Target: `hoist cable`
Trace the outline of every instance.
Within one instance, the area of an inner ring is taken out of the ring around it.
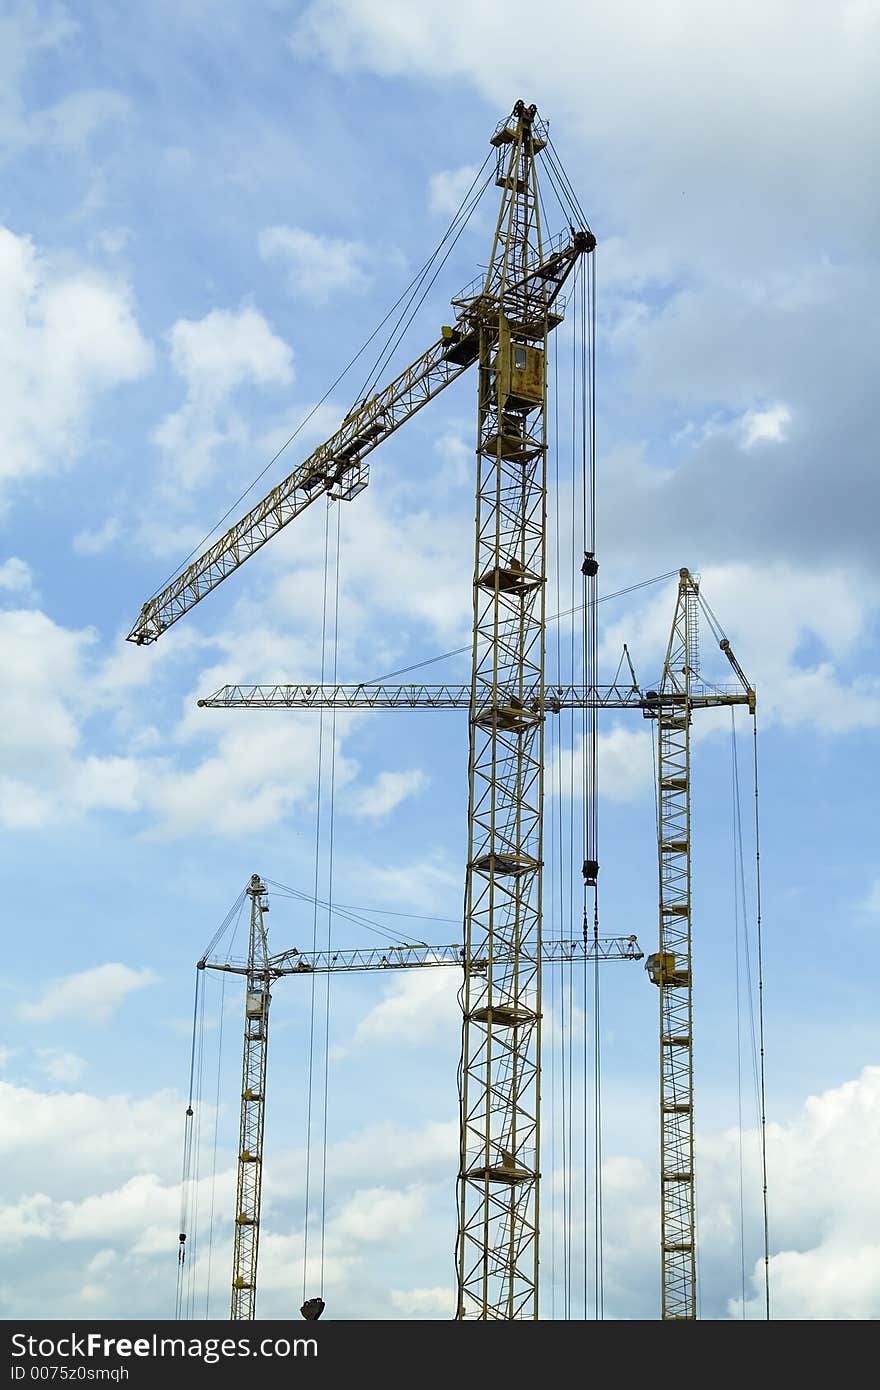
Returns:
[[[295,430],[273,455],[249,485],[237,498],[209,531],[150,597],[154,598],[178,576],[247,497],[286,450],[291,445],[374,340],[381,330],[407,297],[422,280],[453,230],[460,215],[468,194],[453,219],[436,249],[416,274],[376,327],[322,395],[298,424]],[[489,154],[478,172],[477,179],[491,155]],[[477,203],[467,214],[469,220]]]
[[[324,1289],[328,1138],[330,1030],[331,977],[333,972],[327,972],[324,1041],[324,1083],[322,1129],[321,1212],[319,1294],[323,1299]],[[336,712],[334,708],[331,719],[331,747],[329,801],[328,901],[326,950],[329,958],[332,951],[332,936],[334,869],[336,732]],[[333,681],[335,685],[338,676],[340,565],[341,553],[341,508],[337,508],[333,645]]]
[[[438,655],[428,658],[360,683],[367,687],[380,684],[393,678],[471,651],[471,643]],[[678,570],[672,570],[603,595],[597,599],[597,603],[607,602],[672,578],[678,575]],[[547,625],[558,622],[584,611],[584,605],[579,604],[550,615],[545,620]]]
[[[735,710],[731,707],[731,785],[733,862],[735,1012],[736,1016],[736,1044],[738,1163],[741,1311],[742,1320],[746,1315],[745,1215],[744,1186],[744,1154],[743,1131],[741,1006],[740,928],[740,906],[745,920],[745,901],[740,902],[740,880],[742,873],[742,830],[739,799],[739,786],[736,745]]]
[[[203,961],[208,959],[235,919],[235,928],[237,928],[240,915],[246,896],[246,889],[243,889],[209,942],[201,957]],[[236,932],[233,928],[233,937]]]
[[[214,1127],[213,1138],[208,1240],[208,1255],[205,1302],[205,1319],[210,1318],[210,1303],[213,1257],[216,1185],[220,1104],[221,1072],[223,1046],[223,1033],[226,975],[221,975],[218,1029],[218,1042],[214,1113]]]
[[[760,1079],[760,1113],[762,1172],[762,1203],[764,1250],[765,1318],[769,1321],[771,1314],[770,1301],[768,1195],[766,1124],[766,1093],[765,1060],[763,957],[762,901],[761,896],[759,799],[758,784],[758,738],[756,713],[753,713],[754,785],[755,813],[754,823],[756,871],[756,928],[758,971],[758,1000]]]
[[[553,338],[554,399],[554,455],[555,585],[557,609],[562,605],[560,498],[559,427],[560,402],[559,381],[559,351]],[[557,888],[559,929],[564,924],[563,889],[565,881],[563,870],[564,859],[561,787],[562,775],[562,727],[553,721],[551,725],[556,742],[557,760],[555,764],[559,783],[552,805],[552,811],[557,829],[556,841],[558,857],[558,883]],[[565,1144],[564,1125],[565,1101],[564,1052],[564,981],[560,978],[558,987],[559,1041],[559,1080],[560,1114],[563,1126],[561,1135],[563,1183],[561,1196],[562,1220],[563,1294],[565,1259]],[[557,681],[561,671],[561,626],[557,623],[555,636]],[[554,1240],[560,1204],[554,1182]],[[554,1318],[556,1286],[559,1271],[554,1254]],[[556,1116],[554,1112],[553,1123],[554,1135],[557,1125]],[[556,854],[550,857],[556,869]]]
[[[345,907],[337,902],[333,904],[322,898],[289,887],[266,878],[265,883],[271,886],[275,895],[306,903],[313,907],[331,911],[332,916],[345,920],[385,939],[392,945],[428,945],[421,941],[412,942],[411,936],[374,922],[355,909]],[[448,922],[459,919],[434,918],[426,920],[435,920]],[[409,916],[409,914],[396,913],[392,915]],[[368,909],[372,911],[382,911],[382,909]]]
[[[196,1051],[194,1115],[191,1151],[189,1212],[191,1220],[191,1237],[189,1255],[187,1262],[187,1286],[185,1295],[186,1317],[191,1320],[194,1316],[195,1278],[198,1243],[201,1151],[201,1124],[204,1063],[205,1013],[206,990],[202,986],[199,1001],[198,1041]]]
[[[371,371],[358,393],[358,399],[364,400],[368,399],[381,375],[387,367],[457,243],[487,188],[491,178],[491,173],[485,180],[465,214],[464,209],[491,155],[486,157],[475,177],[443,239],[421,272],[416,283]],[[428,283],[424,284],[425,278],[460,217],[461,221],[444,255],[437,265]]]
[[[177,1286],[175,1300],[175,1321],[182,1317],[184,1287],[186,1271],[186,1241],[188,1233],[188,1214],[189,1178],[192,1154],[193,1110],[193,1094],[198,1023],[198,1011],[202,977],[203,972],[197,969],[194,992],[188,1102],[185,1119],[180,1191]]]
[[[310,1223],[312,1120],[314,1077],[316,1005],[316,972],[311,973],[307,1108],[306,1121],[306,1160],[304,1206],[303,1265],[302,1295],[304,1303],[307,1297],[308,1256]],[[317,954],[318,912],[318,894],[320,867],[321,813],[323,774],[323,758],[324,710],[322,706],[319,717],[319,735],[317,755],[315,835],[314,850],[314,905],[312,925],[312,955]],[[326,656],[328,572],[329,560],[329,530],[330,508],[329,502],[325,510],[324,565],[321,641],[321,683],[324,683]]]
[[[581,220],[583,229],[591,231],[590,225],[584,212],[576,193],[553,143],[548,134],[547,145],[545,153],[548,168],[552,168],[559,179],[569,200],[569,205],[572,211],[576,213]]]

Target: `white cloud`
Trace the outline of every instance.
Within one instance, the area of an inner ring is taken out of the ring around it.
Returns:
[[[0,18],[0,154],[8,156],[36,146],[47,145],[67,155],[87,153],[91,138],[105,123],[122,118],[128,112],[128,102],[122,95],[111,90],[82,88],[69,91],[50,106],[28,110],[25,101],[30,67],[42,54],[60,50],[76,35],[78,27],[65,5],[29,0],[24,5],[8,6]]]
[[[0,589],[19,596],[29,597],[33,587],[33,576],[29,565],[24,561],[16,557],[11,557],[0,565]]]
[[[405,1318],[415,1319],[436,1318],[452,1318],[455,1307],[455,1292],[451,1287],[435,1286],[391,1291],[392,1306]]]
[[[150,968],[134,969],[119,963],[110,963],[70,975],[49,984],[42,996],[34,1002],[21,1004],[18,1011],[21,1017],[30,1022],[52,1021],[59,1018],[71,1018],[88,1023],[102,1023],[108,1020],[129,994],[156,982],[158,977]]]
[[[419,903],[419,911],[428,911],[433,908],[453,905],[452,915],[460,909],[463,884],[463,868],[435,857],[405,863],[401,862],[391,865],[384,865],[368,862],[357,866],[357,872],[365,894],[372,900],[403,907]]]
[[[786,438],[788,426],[791,422],[791,412],[785,404],[778,404],[765,410],[751,411],[747,412],[740,423],[743,435],[743,447],[749,449],[758,443],[769,442],[781,442]]]
[[[88,556],[98,555],[110,548],[120,536],[122,532],[122,525],[117,517],[109,516],[98,526],[94,528],[83,528],[74,535],[71,544],[75,553]]]
[[[461,1023],[461,1011],[457,996],[461,985],[461,972],[454,967],[444,968],[427,967],[401,973],[379,1004],[375,1005],[359,1023],[354,1034],[354,1044],[399,1040],[422,1045],[436,1041],[437,1037],[453,1037]]]
[[[191,489],[205,481],[212,473],[218,448],[234,443],[244,448],[250,437],[247,427],[232,405],[232,398],[241,388],[286,385],[294,379],[293,354],[289,346],[275,334],[263,315],[247,304],[236,311],[214,309],[199,320],[179,319],[168,333],[172,366],[186,385],[184,405],[161,421],[152,438],[165,456],[169,487],[177,494],[181,488]]]
[[[651,787],[653,772],[650,731],[645,727],[629,728],[616,723],[608,732],[600,732],[598,738],[598,781],[600,797],[613,802],[625,802],[635,799]],[[548,795],[568,797],[573,789],[575,799],[582,799],[584,787],[584,734],[578,733],[574,746],[559,749],[553,762],[548,768]]]
[[[880,918],[880,877],[876,877],[870,886],[858,905],[858,911],[863,915]]]
[[[333,1227],[334,1242],[349,1240],[359,1244],[376,1244],[384,1240],[389,1234],[417,1228],[425,1211],[426,1193],[420,1185],[402,1191],[378,1187],[358,1191],[334,1214]]]
[[[272,226],[260,232],[258,244],[260,256],[267,261],[278,260],[284,268],[287,286],[291,293],[323,303],[337,292],[362,293],[370,286],[371,277],[364,268],[369,256],[368,248],[361,242],[319,236],[302,228],[286,226]]]
[[[430,176],[428,197],[429,211],[434,215],[444,215],[451,218],[458,210],[477,176],[477,167],[465,165],[453,170],[441,170]]]
[[[424,791],[430,783],[425,773],[417,768],[401,772],[382,771],[369,786],[357,788],[349,797],[348,804],[351,814],[361,818],[377,820],[386,816],[406,799]]]
[[[4,422],[4,446],[0,460],[0,482],[9,482],[56,469],[82,455],[87,444],[90,414],[101,396],[116,386],[142,377],[152,366],[152,351],[139,330],[127,285],[86,269],[61,271],[39,253],[30,238],[0,227],[0,409]]]
[[[86,1066],[84,1059],[75,1053],[54,1048],[43,1048],[37,1050],[37,1056],[42,1069],[50,1081],[65,1083],[73,1083],[80,1079]]]
[[[294,27],[292,46],[301,59],[324,62],[337,72],[368,71],[383,77],[469,82],[500,116],[509,110],[513,91],[538,102],[540,112],[589,138],[592,182],[613,184],[617,225],[659,201],[669,236],[685,259],[697,242],[701,253],[730,255],[742,250],[744,192],[754,197],[748,222],[750,250],[796,230],[799,218],[844,202],[868,232],[873,198],[867,188],[852,194],[877,118],[878,94],[873,80],[880,28],[872,5],[829,6],[803,26],[798,0],[783,0],[770,8],[756,0],[716,13],[708,26],[699,0],[674,5],[642,0],[598,12],[576,0],[549,0],[537,25],[528,0],[509,0],[502,15],[495,4],[452,5],[434,0],[414,6],[403,0],[311,0]],[[810,174],[817,166],[827,171],[820,188]],[[582,100],[585,80],[593,96],[588,112]],[[782,227],[773,227],[782,206],[787,214]],[[512,42],[498,44],[501,23]],[[753,156],[743,167],[742,149],[749,148]],[[707,109],[715,114],[709,127],[703,118]]]
[[[768,1131],[768,1177],[770,1184],[772,1251],[770,1275],[774,1318],[866,1318],[880,1315],[880,1243],[875,1234],[880,1228],[880,1198],[874,1178],[874,1155],[880,1136],[880,1067],[866,1067],[858,1078],[806,1100],[802,1113],[786,1125],[770,1124]],[[704,1142],[702,1158],[717,1197],[733,1213],[738,1207],[737,1135],[733,1133]],[[755,1133],[746,1136],[747,1190],[757,1193],[760,1156]],[[751,1316],[761,1316],[762,1268],[757,1265],[752,1279],[756,1290],[748,1309]],[[731,1314],[737,1317],[741,1304],[731,1298]]]

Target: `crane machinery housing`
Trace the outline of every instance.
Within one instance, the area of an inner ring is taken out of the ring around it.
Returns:
[[[566,706],[590,711],[588,759],[595,770],[597,709],[629,707],[657,721],[660,753],[660,950],[648,962],[661,1002],[661,1149],[663,1317],[695,1318],[690,926],[689,729],[691,712],[702,705],[754,704],[754,695],[727,649],[739,681],[733,690],[701,684],[696,657],[696,580],[681,570],[678,604],[662,682],[655,693],[595,684],[596,617],[595,490],[586,488],[583,575],[586,616],[585,684],[547,687],[545,670],[548,458],[548,344],[564,313],[562,291],[597,244],[534,107],[519,101],[491,136],[495,185],[502,191],[486,273],[452,300],[453,322],[417,360],[351,410],[335,433],[144,605],[128,640],[149,645],[316,500],[351,501],[369,484],[369,454],[471,366],[477,374],[476,496],[471,677],[467,686],[427,688],[367,686],[236,688],[199,703],[229,707],[466,708],[468,715],[468,827],[463,934],[458,960],[463,969],[456,1319],[519,1320],[538,1317],[542,970],[545,954],[542,895],[546,717]],[[269,978],[303,968],[271,966],[260,920],[260,879],[251,890],[253,913],[247,977],[247,1018],[237,1204],[235,1317],[254,1316]],[[570,222],[567,231],[548,242],[537,176],[541,157]],[[585,938],[587,889],[597,890],[595,815],[584,843]],[[583,442],[592,470],[595,431],[584,428]]]

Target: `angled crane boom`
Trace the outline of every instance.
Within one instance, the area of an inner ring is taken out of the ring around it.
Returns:
[[[127,639],[140,646],[152,643],[315,500],[325,495],[335,500],[351,500],[367,486],[369,474],[368,454],[477,361],[480,354],[480,325],[492,316],[491,296],[481,293],[455,299],[456,321],[427,351],[380,391],[351,411],[337,431],[157,594],[146,601]],[[523,283],[541,289],[541,303],[549,310],[578,258],[589,246],[586,233],[575,233],[528,271]],[[495,327],[488,330],[493,343],[498,339],[498,306],[494,306]]]

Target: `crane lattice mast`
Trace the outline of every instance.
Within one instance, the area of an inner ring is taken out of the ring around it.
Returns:
[[[246,891],[251,900],[248,959],[246,969],[245,1013],[233,1260],[231,1320],[252,1319],[255,1315],[256,1288],[260,1227],[264,1127],[270,993],[267,939],[263,917],[268,908],[265,885],[255,873]]]

